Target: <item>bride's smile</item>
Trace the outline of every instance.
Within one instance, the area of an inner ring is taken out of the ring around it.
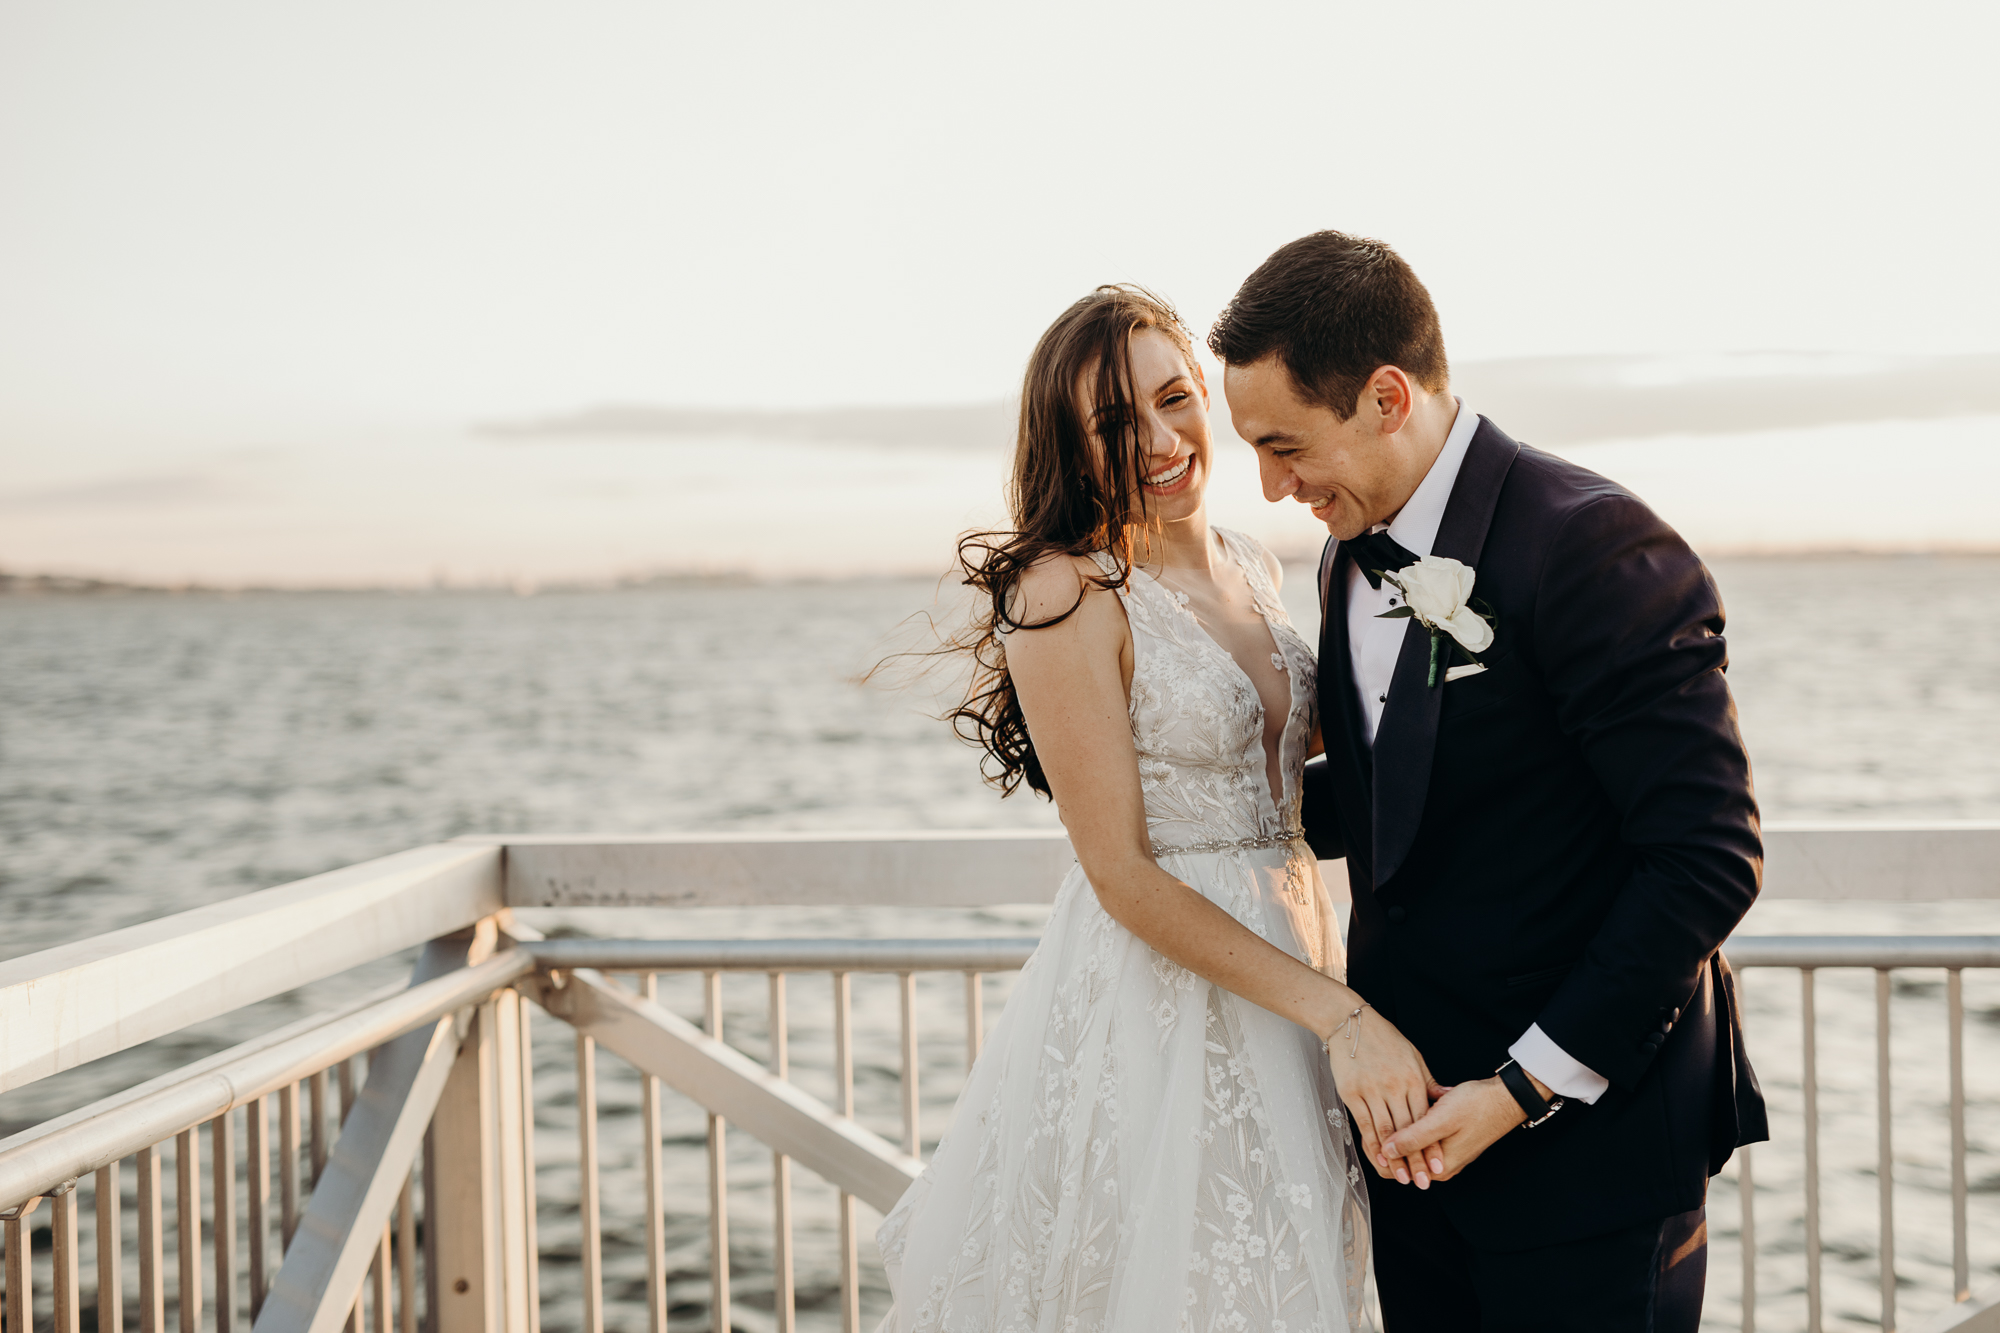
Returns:
[[[1191,454],[1162,471],[1147,477],[1144,484],[1147,493],[1156,497],[1164,497],[1180,493],[1193,483],[1192,471],[1194,460]]]

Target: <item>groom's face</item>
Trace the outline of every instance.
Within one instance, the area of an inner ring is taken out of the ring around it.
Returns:
[[[1289,372],[1276,355],[1246,364],[1225,366],[1224,388],[1233,423],[1239,434],[1257,450],[1264,498],[1275,503],[1289,497],[1307,505],[1335,537],[1348,541],[1398,513],[1414,487],[1396,432],[1408,417],[1409,383],[1401,371],[1386,366],[1363,388],[1355,413],[1343,421],[1330,408],[1302,399]]]

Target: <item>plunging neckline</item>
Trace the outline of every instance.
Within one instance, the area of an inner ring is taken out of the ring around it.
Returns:
[[[1264,822],[1274,832],[1284,820],[1284,811],[1289,809],[1295,781],[1285,760],[1285,741],[1301,703],[1299,671],[1284,650],[1266,603],[1237,549],[1218,528],[1213,533],[1224,554],[1240,572],[1271,644],[1273,665],[1287,677],[1288,708],[1278,738],[1279,791],[1273,792],[1270,781],[1269,713],[1260,689],[1244,665],[1197,617],[1180,594],[1142,566],[1132,565],[1132,572],[1143,575],[1191,624],[1204,641],[1230,665],[1250,691],[1257,708],[1257,739],[1260,761],[1256,766]]]

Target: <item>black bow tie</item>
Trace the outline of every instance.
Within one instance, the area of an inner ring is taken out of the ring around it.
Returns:
[[[1383,572],[1395,572],[1418,562],[1419,557],[1400,545],[1384,530],[1367,534],[1341,544],[1347,553],[1351,555],[1372,589],[1380,590]]]

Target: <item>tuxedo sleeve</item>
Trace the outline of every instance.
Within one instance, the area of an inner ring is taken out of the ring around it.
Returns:
[[[1748,910],[1761,886],[1762,844],[1748,761],[1724,673],[1727,663],[1722,602],[1709,573],[1677,534],[1641,503],[1628,495],[1609,493],[1570,513],[1550,549],[1538,585],[1532,640],[1562,730],[1578,748],[1613,806],[1633,867],[1580,961],[1538,1016],[1538,1026],[1564,1051],[1620,1088],[1630,1089],[1642,1076],[1694,993],[1706,962]]]

